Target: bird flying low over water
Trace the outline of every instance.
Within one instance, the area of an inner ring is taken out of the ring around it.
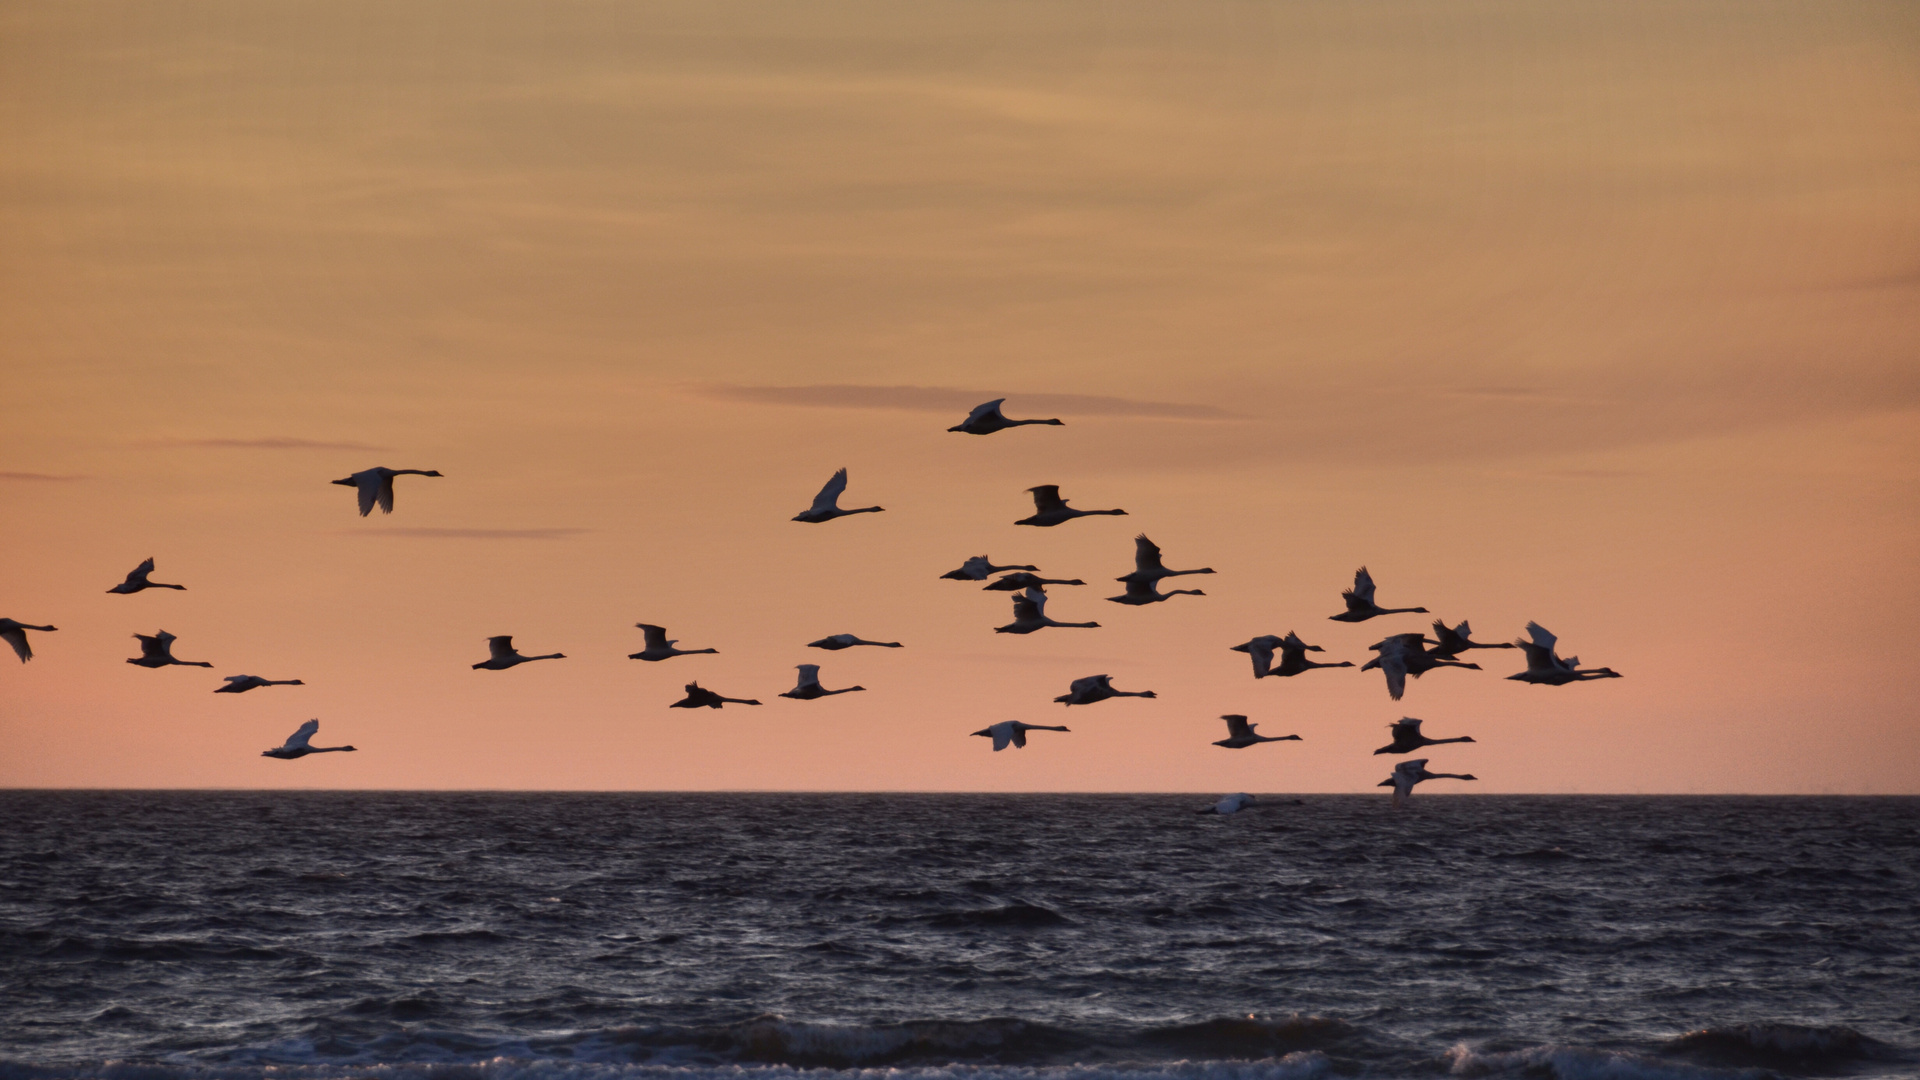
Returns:
[[[1000,411],[1000,405],[1007,399],[1001,398],[976,406],[962,423],[948,429],[949,432],[958,432],[979,435],[988,435],[1010,427],[1033,425],[1063,426],[1063,421],[1056,419],[1034,419],[1014,420],[1006,418]]]
[[[1187,570],[1169,570],[1163,566],[1160,549],[1143,533],[1136,536],[1135,571],[1114,579],[1123,583],[1144,582],[1151,583],[1167,577],[1197,574],[1214,574],[1214,570],[1210,568]]]
[[[1321,663],[1308,660],[1305,655],[1307,651],[1324,652],[1321,647],[1306,644],[1291,631],[1283,637],[1268,635],[1257,637],[1241,645],[1230,647],[1232,651],[1247,652],[1251,657],[1255,679],[1271,676],[1289,677],[1316,668],[1353,667],[1352,662]],[[1273,655],[1276,648],[1281,654],[1281,664],[1273,666]]]
[[[1397,608],[1384,608],[1375,603],[1375,584],[1367,568],[1363,566],[1356,572],[1354,587],[1341,593],[1347,605],[1347,611],[1328,617],[1332,621],[1359,622],[1381,615],[1400,613],[1428,613],[1424,607]]]
[[[686,696],[681,700],[671,704],[669,708],[698,708],[703,707],[719,709],[728,703],[759,706],[762,702],[752,699],[738,699],[726,697],[699,686],[696,681],[685,685]]]
[[[1016,572],[1005,576],[983,587],[983,591],[999,591],[1016,592],[1031,588],[1043,588],[1047,585],[1059,585],[1080,586],[1086,583],[1081,579],[1053,579],[1040,577],[1028,572]]]
[[[1456,667],[1481,670],[1478,664],[1440,659],[1425,651],[1426,640],[1423,634],[1415,632],[1390,636],[1369,647],[1380,654],[1374,659],[1361,666],[1361,670],[1379,669],[1383,671],[1391,699],[1400,700],[1404,692],[1406,679],[1409,675],[1417,677],[1438,667]]]
[[[1449,778],[1465,780],[1477,780],[1472,774],[1450,774],[1428,772],[1425,767],[1429,759],[1412,759],[1396,764],[1393,774],[1376,786],[1393,788],[1393,806],[1402,807],[1410,797],[1414,786],[1419,782],[1440,778]]]
[[[310,719],[288,738],[282,746],[262,752],[262,756],[288,760],[295,759],[316,753],[335,752],[354,752],[357,748],[351,745],[332,747],[314,747],[309,745],[309,741],[317,732],[320,723],[317,719]]]
[[[677,639],[667,639],[665,628],[652,624],[635,624],[636,627],[643,630],[645,647],[641,652],[629,654],[627,658],[649,661],[659,661],[682,655],[707,654],[717,654],[718,650],[711,648],[688,650],[676,649]]]
[[[1511,649],[1519,646],[1511,642],[1483,643],[1470,640],[1471,630],[1469,622],[1464,620],[1455,627],[1448,628],[1443,620],[1436,619],[1433,623],[1436,648],[1429,650],[1431,655],[1445,659],[1455,658],[1459,653],[1473,649]]]
[[[1623,677],[1610,668],[1578,669],[1579,657],[1560,658],[1555,651],[1557,637],[1534,622],[1528,622],[1526,629],[1532,640],[1520,639],[1515,643],[1525,652],[1528,662],[1527,670],[1507,677],[1508,679],[1546,685],[1560,685],[1571,682]]]
[[[337,485],[356,487],[358,494],[359,516],[368,516],[377,502],[383,513],[392,513],[394,497],[393,478],[399,475],[417,475],[431,477],[442,477],[441,473],[435,470],[395,469],[376,467],[351,474],[345,478],[330,482]]]
[[[1039,567],[1030,565],[1016,564],[1002,566],[992,564],[989,557],[984,555],[969,557],[960,568],[941,575],[942,579],[973,581],[982,581],[994,574],[1009,571],[1024,571],[1039,572]]]
[[[1064,726],[1033,725],[1018,721],[1003,721],[971,734],[973,736],[992,738],[994,752],[1002,751],[1010,744],[1016,748],[1024,748],[1026,744],[1026,732],[1036,730],[1067,732],[1071,729]]]
[[[863,686],[856,686],[835,690],[823,689],[818,677],[820,666],[813,664],[795,665],[799,673],[797,685],[793,690],[781,693],[781,697],[800,700],[813,700],[821,697],[866,690]]]
[[[171,646],[177,636],[160,629],[156,635],[150,636],[137,634],[132,635],[141,642],[141,657],[127,659],[128,663],[149,668],[157,668],[167,666],[187,666],[214,667],[210,662],[194,662],[175,659],[171,654]]]
[[[155,559],[149,557],[127,574],[124,581],[106,591],[112,594],[132,594],[150,588],[164,588],[184,591],[186,586],[150,581],[148,575],[155,569]]]
[[[1228,726],[1229,738],[1215,741],[1213,745],[1235,749],[1245,748],[1262,742],[1285,741],[1301,741],[1301,737],[1296,734],[1282,737],[1271,737],[1256,735],[1257,724],[1249,722],[1245,715],[1237,714],[1227,714],[1220,717]]]
[[[55,632],[57,627],[50,625],[36,625],[21,623],[9,618],[0,618],[0,639],[9,643],[22,663],[30,661],[34,656],[24,631],[31,630],[43,632]]]
[[[1102,674],[1073,680],[1070,684],[1068,693],[1053,699],[1056,703],[1071,705],[1086,705],[1116,697],[1130,697],[1153,698],[1158,696],[1152,691],[1128,692],[1112,689],[1110,675]]]
[[[1072,623],[1055,621],[1045,615],[1046,593],[1036,588],[1030,588],[1023,594],[1013,598],[1014,621],[1005,626],[995,628],[996,633],[1028,634],[1044,627],[1096,628],[1100,625],[1096,622],[1082,622]]]
[[[842,509],[837,505],[839,497],[844,493],[848,483],[848,471],[844,467],[836,471],[815,497],[810,508],[794,516],[791,520],[809,523],[822,523],[840,517],[862,513],[881,512],[885,509],[879,506],[851,509]]]
[[[1103,510],[1079,510],[1069,508],[1065,500],[1060,497],[1058,485],[1042,485],[1027,489],[1033,496],[1037,513],[1017,521],[1013,524],[1043,527],[1050,527],[1078,517],[1100,515],[1125,516],[1127,512],[1121,509]]]
[[[259,687],[279,685],[304,685],[303,681],[298,679],[286,680],[271,680],[252,675],[225,676],[224,680],[228,685],[217,688],[212,692],[219,693],[243,693]]]
[[[1173,589],[1163,593],[1158,590],[1156,580],[1127,580],[1125,591],[1121,596],[1104,598],[1109,601],[1135,606],[1161,602],[1177,595],[1189,595],[1202,596],[1207,595],[1200,589]]]
[[[1390,745],[1377,749],[1373,754],[1402,754],[1412,752],[1426,746],[1462,742],[1470,743],[1477,741],[1470,737],[1465,736],[1440,739],[1428,738],[1421,733],[1422,719],[1406,717],[1388,726],[1394,740]]]
[[[1215,804],[1197,811],[1198,814],[1228,816],[1253,807],[1257,802],[1252,794],[1238,793],[1224,796]]]
[[[471,665],[473,669],[504,670],[526,662],[549,659],[565,658],[565,654],[559,653],[531,656],[522,655],[512,646],[512,635],[499,635],[487,638],[490,654],[489,660]]]
[[[870,646],[894,648],[902,648],[902,644],[898,642],[873,641],[860,638],[852,634],[843,633],[828,636],[808,643],[807,647],[819,648],[824,650],[835,651],[857,646]]]

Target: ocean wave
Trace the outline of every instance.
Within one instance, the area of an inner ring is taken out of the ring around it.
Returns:
[[[1673,1038],[1662,1048],[1668,1052],[1718,1064],[1802,1070],[1812,1067],[1829,1067],[1850,1062],[1895,1060],[1899,1053],[1892,1047],[1845,1026],[1809,1026],[1789,1023],[1759,1022],[1704,1028]]]
[[[1651,1055],[1567,1045],[1547,1045],[1507,1051],[1483,1051],[1460,1045],[1449,1051],[1450,1075],[1462,1077],[1520,1077],[1529,1080],[1778,1080],[1777,1073],[1756,1069],[1730,1069],[1668,1061]]]
[[[822,1080],[820,1071],[789,1066],[670,1066],[531,1060],[502,1057],[468,1064],[295,1065],[291,1066],[146,1064],[112,1061],[54,1066],[36,1066],[0,1062],[0,1080]],[[1179,1062],[1137,1065],[1001,1066],[956,1065],[845,1070],[831,1074],[834,1080],[1322,1080],[1332,1074],[1331,1063],[1321,1054],[1306,1052],[1262,1062]]]

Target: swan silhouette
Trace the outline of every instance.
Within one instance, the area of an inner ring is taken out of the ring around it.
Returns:
[[[309,741],[317,732],[320,722],[316,719],[309,719],[279,747],[263,751],[261,756],[286,760],[297,759],[314,753],[337,752],[354,752],[357,748],[351,745],[332,747],[314,747],[309,745]]]
[[[677,656],[701,654],[717,654],[718,650],[711,648],[684,650],[676,649],[677,639],[667,639],[665,628],[652,624],[635,624],[636,627],[643,630],[645,647],[641,652],[629,654],[627,658],[648,661],[660,661]]]
[[[685,685],[686,697],[668,706],[672,708],[704,708],[721,709],[725,703],[731,703],[757,706],[761,704],[758,700],[729,698],[699,686],[696,681]]]
[[[1306,644],[1291,631],[1283,637],[1268,635],[1257,637],[1241,645],[1230,647],[1232,651],[1247,652],[1251,657],[1255,679],[1271,676],[1288,677],[1317,668],[1353,667],[1352,662],[1321,663],[1308,660],[1305,655],[1307,651],[1324,652],[1321,647]],[[1281,652],[1281,662],[1277,667],[1272,663],[1275,649]]]
[[[25,633],[26,629],[44,632],[55,632],[57,627],[50,625],[37,625],[21,623],[9,618],[0,618],[0,640],[5,640],[23,663],[33,659],[33,653]]]
[[[1125,591],[1121,596],[1104,598],[1109,601],[1135,606],[1161,602],[1177,595],[1189,595],[1202,596],[1207,595],[1200,589],[1174,589],[1163,593],[1158,590],[1156,580],[1127,580]]]
[[[223,681],[229,684],[215,689],[214,693],[242,693],[261,687],[279,685],[304,685],[303,681],[298,679],[286,680],[271,680],[252,675],[226,676]]]
[[[948,429],[949,432],[958,432],[976,435],[987,435],[1012,427],[1032,425],[1043,425],[1062,426],[1064,422],[1058,419],[1035,419],[1013,420],[1007,418],[1000,412],[1000,405],[1007,399],[1001,398],[976,406],[962,423]]]
[[[1163,566],[1160,549],[1143,533],[1136,536],[1135,568],[1133,572],[1114,579],[1123,583],[1144,582],[1156,582],[1166,577],[1216,573],[1210,568],[1187,570],[1169,570]]]
[[[983,591],[997,591],[1016,592],[1031,588],[1043,589],[1047,585],[1057,585],[1080,586],[1086,583],[1081,579],[1053,579],[1040,577],[1028,572],[1016,572],[1005,576],[983,587]]]
[[[830,479],[815,497],[810,508],[794,516],[791,520],[809,523],[821,523],[853,514],[881,512],[885,509],[879,506],[851,509],[842,509],[837,505],[839,497],[844,493],[848,483],[848,470],[842,466]]]
[[[1409,675],[1417,677],[1438,667],[1455,667],[1481,670],[1478,664],[1437,658],[1426,652],[1424,634],[1416,633],[1392,635],[1370,647],[1380,653],[1375,659],[1361,666],[1361,670],[1381,669],[1385,677],[1392,700],[1400,700],[1404,692],[1406,679]]]
[[[1423,781],[1440,778],[1449,778],[1465,780],[1477,780],[1472,774],[1453,774],[1428,772],[1425,767],[1429,759],[1412,759],[1396,764],[1392,775],[1375,786],[1394,788],[1392,799],[1394,807],[1404,806],[1411,795],[1414,785]]]
[[[392,469],[384,467],[374,467],[330,483],[357,488],[359,514],[364,517],[369,515],[376,502],[383,513],[392,513],[394,498],[393,478],[400,475],[417,475],[431,477],[442,477],[441,473],[434,470],[402,469]]]
[[[988,737],[993,741],[992,749],[996,752],[1003,750],[1010,744],[1016,748],[1024,748],[1026,744],[1026,732],[1036,730],[1067,732],[1071,729],[1064,726],[1033,725],[1018,721],[1003,721],[971,734],[971,736]]]
[[[969,557],[960,568],[941,575],[941,579],[972,581],[983,581],[994,574],[1009,571],[1024,571],[1039,572],[1039,567],[1030,565],[1016,564],[1002,566],[992,564],[987,555]]]
[[[106,591],[111,594],[132,594],[150,588],[165,588],[184,591],[186,586],[150,581],[148,575],[155,569],[155,559],[149,557],[127,574],[124,581]]]
[[[1424,607],[1399,608],[1384,608],[1375,603],[1374,598],[1376,586],[1367,568],[1363,566],[1356,572],[1354,587],[1341,593],[1347,605],[1347,611],[1329,617],[1332,621],[1361,622],[1380,615],[1402,613],[1428,613]]]
[[[1515,643],[1525,652],[1528,662],[1527,670],[1507,677],[1508,679],[1544,685],[1561,685],[1571,682],[1623,677],[1609,668],[1579,669],[1579,657],[1560,658],[1555,651],[1557,637],[1535,622],[1528,622],[1526,629],[1532,640],[1520,639]]]
[[[1426,737],[1421,732],[1422,719],[1407,717],[1389,725],[1393,741],[1387,746],[1377,749],[1373,754],[1405,754],[1426,746],[1462,742],[1469,743],[1477,741],[1467,736],[1440,739]]]
[[[1201,815],[1213,815],[1228,816],[1253,807],[1257,802],[1252,794],[1238,793],[1222,797],[1217,803],[1195,812]]]
[[[137,634],[132,635],[141,642],[142,656],[128,659],[128,663],[149,668],[158,668],[166,666],[189,666],[214,667],[210,662],[194,662],[175,659],[171,654],[171,646],[177,636],[160,629],[156,635],[150,636]]]
[[[782,693],[778,696],[800,700],[813,700],[821,697],[866,690],[863,686],[856,686],[835,690],[827,690],[820,685],[818,674],[821,666],[813,664],[795,665],[799,673],[797,685],[793,690]]]
[[[829,651],[837,651],[856,646],[869,646],[895,648],[904,647],[898,642],[873,641],[860,638],[852,634],[843,633],[828,636],[808,643],[807,647],[818,648]]]
[[[1471,641],[1471,625],[1465,620],[1450,629],[1443,620],[1437,619],[1432,623],[1437,647],[1429,651],[1431,655],[1445,659],[1455,658],[1462,652],[1473,649],[1511,649],[1519,646],[1511,642],[1485,643]]]
[[[1013,524],[1043,527],[1050,527],[1078,517],[1101,515],[1126,516],[1126,511],[1120,509],[1104,510],[1079,510],[1069,508],[1065,500],[1060,497],[1058,485],[1041,485],[1026,490],[1033,495],[1037,513],[1017,521]]]
[[[1258,724],[1248,722],[1246,715],[1236,714],[1227,714],[1220,717],[1227,723],[1229,735],[1226,739],[1215,741],[1213,745],[1235,749],[1242,749],[1262,742],[1285,741],[1300,741],[1301,737],[1297,735],[1278,737],[1261,736],[1255,733]]]
[[[1110,676],[1103,674],[1077,679],[1071,682],[1067,694],[1056,697],[1053,701],[1070,706],[1091,704],[1117,697],[1130,697],[1153,698],[1158,696],[1152,691],[1128,692],[1112,689]]]
[[[548,659],[565,658],[565,654],[559,653],[530,656],[521,654],[512,646],[512,635],[500,635],[487,638],[491,658],[485,661],[471,665],[473,669],[504,670],[522,663]]]
[[[1095,628],[1101,624],[1094,622],[1081,622],[1073,623],[1056,621],[1045,615],[1046,594],[1039,589],[1030,588],[1022,595],[1013,597],[1014,621],[1005,626],[996,628],[995,633],[1027,634],[1046,627]]]

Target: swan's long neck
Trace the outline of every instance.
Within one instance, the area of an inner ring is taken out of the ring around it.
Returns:
[[[1470,737],[1453,737],[1455,738],[1431,739],[1426,739],[1421,745],[1436,745],[1449,743],[1470,742],[1475,741]]]
[[[331,752],[352,751],[357,748],[350,746],[340,746],[336,747],[308,747],[308,753],[318,753]]]

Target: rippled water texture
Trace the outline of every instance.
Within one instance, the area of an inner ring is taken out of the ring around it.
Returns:
[[[799,1069],[896,1070],[889,1076],[1227,1077],[1920,1075],[1920,799],[1418,796],[1404,813],[1377,796],[1266,797],[1259,809],[1223,820],[1191,813],[1215,797],[1079,796],[0,792],[0,1077],[73,1076],[286,1076],[782,1076]]]

